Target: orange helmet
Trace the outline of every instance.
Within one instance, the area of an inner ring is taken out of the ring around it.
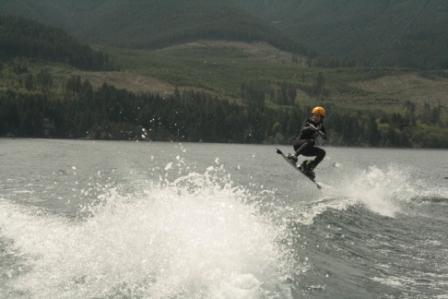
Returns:
[[[314,114],[316,114],[322,117],[323,119],[326,115],[326,111],[325,108],[321,107],[322,106],[318,106],[314,108],[313,108],[311,113]]]

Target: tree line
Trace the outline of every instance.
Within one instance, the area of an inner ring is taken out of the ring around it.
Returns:
[[[0,136],[107,139],[209,142],[260,143],[289,143],[297,134],[311,107],[301,107],[297,105],[273,106],[266,105],[264,95],[258,90],[247,85],[241,88],[246,99],[245,103],[232,103],[201,92],[182,92],[178,90],[168,97],[155,94],[135,94],[106,84],[95,90],[89,82],[74,75],[65,82],[62,94],[57,95],[45,92],[37,88],[29,92],[7,91],[0,93]],[[447,125],[440,116],[441,107],[425,104],[423,114],[417,111],[415,104],[408,102],[405,106],[405,113],[364,112],[342,111],[332,105],[326,105],[330,113],[326,123],[332,145],[414,147],[448,147],[448,140],[447,134],[432,134],[436,129]],[[293,92],[285,85],[278,91],[283,100],[294,97]]]

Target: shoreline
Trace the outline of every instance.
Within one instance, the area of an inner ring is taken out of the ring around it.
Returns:
[[[48,138],[36,137],[0,137],[0,141],[4,140],[17,141],[25,141],[29,140],[42,141],[62,141],[101,142],[112,142],[144,144],[148,143],[169,144],[191,144],[214,145],[225,145],[248,146],[270,146],[274,148],[277,147],[291,147],[291,144],[279,144],[271,143],[273,144],[261,143],[244,143],[222,142],[203,142],[185,141],[173,140],[169,141],[163,140],[136,140],[114,139],[100,139],[78,138],[56,138],[52,137]],[[355,145],[334,145],[330,144],[328,145],[318,145],[319,147],[328,148],[340,148],[357,149],[364,150],[362,149],[375,150],[420,150],[429,151],[427,150],[441,151],[448,150],[448,148],[420,147],[379,147]]]

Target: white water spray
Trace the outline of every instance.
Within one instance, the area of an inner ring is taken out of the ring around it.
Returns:
[[[386,169],[382,169],[372,166],[367,169],[354,174],[351,174],[341,179],[337,183],[337,187],[328,187],[323,189],[323,195],[320,199],[302,207],[301,222],[305,224],[311,224],[316,216],[324,212],[328,209],[344,210],[353,205],[361,205],[373,212],[388,217],[393,217],[398,213],[402,211],[401,205],[411,199],[424,194],[425,190],[423,182],[420,182],[411,178],[409,170],[391,166]]]
[[[27,298],[99,298],[119,296],[133,298],[263,298],[274,292],[264,286],[279,282],[283,272],[284,255],[276,244],[282,233],[282,228],[272,224],[269,218],[261,215],[254,204],[248,204],[252,196],[244,190],[232,186],[231,182],[222,182],[215,173],[216,168],[210,168],[204,174],[192,173],[171,183],[164,182],[151,184],[141,195],[121,195],[112,189],[103,196],[105,200],[99,205],[90,208],[90,217],[79,222],[71,222],[65,218],[52,215],[37,215],[35,210],[0,201],[0,221],[1,235],[14,241],[14,251],[25,259],[29,270],[12,281],[12,288],[24,292]]]

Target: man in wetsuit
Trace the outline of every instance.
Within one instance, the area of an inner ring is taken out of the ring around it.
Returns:
[[[299,154],[308,157],[315,157],[313,161],[307,160],[303,161],[299,168],[304,174],[313,179],[315,178],[314,170],[320,162],[324,159],[326,152],[322,149],[315,146],[315,141],[319,136],[326,140],[327,138],[326,131],[323,122],[326,115],[326,111],[322,106],[318,106],[312,109],[311,116],[308,120],[306,120],[300,132],[297,136],[293,143],[295,154],[287,156],[291,160],[295,163],[297,163]]]

